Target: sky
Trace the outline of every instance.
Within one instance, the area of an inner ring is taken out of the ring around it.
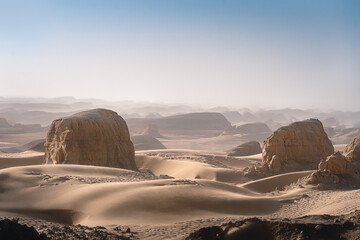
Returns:
[[[360,111],[360,0],[205,0],[100,0],[8,0],[0,0],[0,96],[52,97],[73,96],[80,98],[99,98],[109,100],[126,100],[192,104],[210,106],[264,107],[275,108],[287,107],[349,110]]]

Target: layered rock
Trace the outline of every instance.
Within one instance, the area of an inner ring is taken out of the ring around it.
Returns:
[[[344,151],[344,155],[348,161],[359,161],[360,163],[360,135],[359,135],[353,139],[346,147]]]
[[[251,141],[246,143],[245,143],[238,146],[232,149],[228,154],[228,156],[246,156],[261,153],[262,150],[259,142],[255,141]]]
[[[284,166],[290,163],[303,164],[314,163],[318,163],[334,152],[334,149],[332,144],[324,130],[322,123],[316,119],[310,119],[304,121],[296,122],[278,129],[269,136],[264,143],[262,155],[262,162],[265,167],[274,172],[281,170]]]
[[[110,110],[102,109],[96,109],[78,113],[71,116],[58,119],[53,121],[47,134],[45,146],[45,163],[50,164],[59,164],[63,163],[93,165],[122,168],[136,170],[134,146],[130,139],[128,128],[126,122],[117,113]]]

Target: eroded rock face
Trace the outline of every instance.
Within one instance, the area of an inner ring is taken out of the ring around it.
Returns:
[[[78,113],[71,116],[54,120],[50,126],[46,139],[45,148],[45,163],[50,164],[59,164],[63,163],[93,165],[122,168],[136,170],[134,146],[130,139],[128,128],[126,122],[117,113],[110,110],[102,109],[96,109]]]
[[[259,142],[255,141],[251,141],[240,145],[232,149],[228,154],[228,156],[245,156],[257,154],[261,153],[262,150]]]
[[[346,158],[340,152],[336,152],[329,157],[328,156],[326,160],[319,163],[319,170],[322,171],[327,171],[334,174],[340,174],[338,175],[348,174],[352,174],[353,172],[353,168],[350,162],[348,162]]]
[[[360,163],[360,135],[356,137],[346,146],[346,147],[344,151],[344,155],[348,161],[359,161]]]
[[[310,119],[304,121],[296,122],[280,128],[271,134],[266,140],[263,145],[262,160],[263,165],[274,172],[280,171],[285,165],[291,162],[299,164],[315,163],[321,161],[334,152],[334,149],[332,144],[324,130],[322,123],[316,119]]]

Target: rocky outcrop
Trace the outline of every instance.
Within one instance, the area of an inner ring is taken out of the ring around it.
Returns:
[[[269,136],[264,143],[262,155],[262,163],[265,167],[274,172],[280,171],[285,166],[290,163],[294,163],[302,165],[309,163],[318,163],[334,152],[334,149],[332,144],[325,132],[321,122],[316,119],[310,119],[304,121],[296,122],[278,129]]]
[[[344,151],[344,155],[348,161],[359,161],[360,163],[360,135],[359,135],[353,139],[346,147]]]
[[[136,170],[134,146],[130,139],[128,128],[126,122],[117,113],[110,110],[102,109],[96,109],[78,113],[71,116],[58,119],[53,121],[47,134],[45,146],[45,162],[48,164],[59,164],[63,163],[93,165],[122,168]]]
[[[251,141],[240,145],[232,149],[228,154],[228,156],[245,156],[252,155],[256,154],[261,153],[262,150],[259,142],[255,141]]]
[[[318,170],[324,172],[328,172],[337,175],[347,175],[358,174],[360,169],[360,136],[355,138],[347,145],[343,154],[341,152],[337,152],[328,157],[325,161],[320,162]]]
[[[335,153],[328,157],[327,158],[326,160],[319,163],[319,170],[322,171],[327,171],[334,174],[339,175],[348,174],[352,174],[353,172],[353,167],[349,161],[339,152],[335,152]]]
[[[45,233],[39,234],[34,227],[29,227],[25,225],[21,224],[20,225],[16,219],[3,219],[1,220],[0,221],[0,240],[14,239],[19,240],[46,240],[50,239],[44,234]]]
[[[192,233],[184,239],[189,240],[224,240],[247,239],[275,240],[282,239],[325,239],[329,240],[340,239],[358,239],[360,223],[360,211],[356,211],[345,215],[336,216],[324,215],[310,215],[297,218],[283,219],[278,219],[274,218],[268,220],[264,219],[252,218],[243,219],[235,222],[230,222],[217,226],[210,226],[204,227]]]

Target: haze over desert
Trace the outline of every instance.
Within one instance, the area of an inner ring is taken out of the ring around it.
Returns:
[[[0,1],[0,240],[62,240],[93,239],[206,240],[359,239],[360,233],[360,33],[358,27],[360,20],[360,4],[355,1],[254,0],[162,1],[67,0],[39,1]]]

